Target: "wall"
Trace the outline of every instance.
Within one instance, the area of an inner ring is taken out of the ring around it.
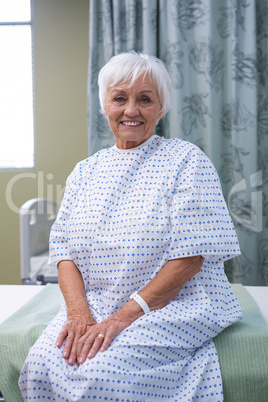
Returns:
[[[31,198],[39,196],[46,197],[59,201],[63,194],[66,179],[68,175],[78,161],[87,157],[87,113],[86,109],[87,92],[88,38],[89,0],[33,0],[33,35],[34,59],[35,114],[36,163],[34,169],[6,171],[0,171],[0,243],[1,251],[0,284],[20,284],[19,223],[18,207]]]

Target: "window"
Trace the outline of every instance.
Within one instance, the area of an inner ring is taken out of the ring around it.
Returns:
[[[33,110],[32,36],[31,0],[0,0],[0,111],[0,168],[29,168],[34,166],[34,143]]]

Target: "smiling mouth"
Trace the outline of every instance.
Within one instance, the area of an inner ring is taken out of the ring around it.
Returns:
[[[139,126],[144,123],[141,122],[133,121],[134,122],[122,121],[121,124],[125,126],[130,126],[134,127]]]

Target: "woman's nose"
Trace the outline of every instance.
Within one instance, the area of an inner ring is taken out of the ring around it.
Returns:
[[[134,100],[129,100],[126,105],[125,112],[126,115],[131,116],[137,116],[139,113],[139,109],[136,101]]]

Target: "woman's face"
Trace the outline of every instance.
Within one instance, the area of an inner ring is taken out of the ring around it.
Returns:
[[[157,122],[162,116],[161,105],[156,87],[151,81],[148,76],[140,76],[130,88],[127,82],[108,88],[105,105],[104,113],[108,118],[110,127],[115,137],[117,147],[123,149],[133,148],[141,144],[154,134],[154,129]]]

